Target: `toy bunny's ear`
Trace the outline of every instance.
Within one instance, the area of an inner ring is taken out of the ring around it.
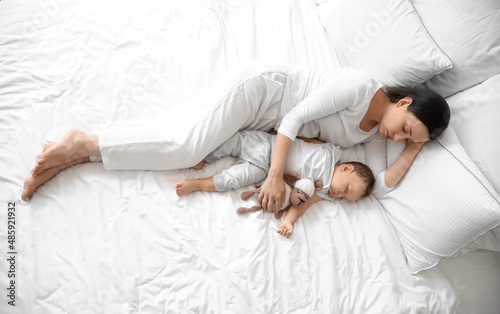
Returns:
[[[322,189],[323,187],[323,182],[321,180],[317,180],[316,182],[315,180],[314,187],[315,185],[315,190],[318,191]]]

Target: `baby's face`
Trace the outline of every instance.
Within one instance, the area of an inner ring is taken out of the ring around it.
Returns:
[[[342,198],[347,200],[353,202],[360,200],[363,196],[366,190],[367,185],[363,179],[354,171],[350,171],[350,167],[344,167],[344,165],[341,165],[339,171],[335,171],[328,193],[331,197],[336,198]]]

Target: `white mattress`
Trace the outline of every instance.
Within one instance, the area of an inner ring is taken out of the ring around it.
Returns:
[[[295,0],[265,1],[106,1],[0,1],[0,116],[2,132],[0,138],[2,221],[6,221],[8,202],[15,202],[15,241],[13,250],[2,249],[2,261],[14,254],[16,307],[10,306],[5,295],[0,302],[0,313],[317,313],[453,313],[463,309],[462,290],[453,277],[461,268],[446,267],[446,263],[414,276],[410,274],[398,238],[383,209],[371,197],[356,204],[319,202],[296,223],[293,236],[288,240],[275,233],[279,223],[271,214],[259,212],[239,217],[235,210],[244,203],[238,196],[244,189],[222,193],[197,192],[181,199],[175,195],[174,184],[185,179],[210,175],[228,165],[225,161],[201,170],[154,171],[106,171],[99,162],[69,167],[39,189],[27,204],[20,201],[21,187],[51,131],[63,133],[70,128],[88,129],[91,125],[108,124],[118,120],[153,117],[159,114],[196,111],[196,104],[189,101],[201,94],[231,67],[258,58],[297,63],[320,71],[337,68],[339,64],[318,20],[312,2]],[[0,268],[0,288],[7,292],[11,282],[5,267]],[[479,250],[467,266],[477,261],[498,260],[498,255],[482,254]],[[6,224],[0,225],[0,241],[7,244]],[[481,270],[484,276],[499,268],[493,264]],[[472,277],[464,279],[476,285],[480,281]],[[469,306],[482,299],[467,300]]]

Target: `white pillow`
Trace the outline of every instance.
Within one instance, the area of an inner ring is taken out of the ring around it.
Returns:
[[[500,198],[486,179],[467,155],[450,126],[439,139],[426,143],[400,184],[380,200],[396,230],[400,238],[412,274],[435,266],[443,259],[451,256],[483,234],[500,225]],[[404,143],[388,142],[388,160],[391,164],[397,158],[404,147]]]
[[[453,128],[466,152],[493,186],[498,194],[500,192],[500,163],[498,162],[500,157],[500,134],[498,131],[498,120],[500,116],[500,108],[499,104],[500,94],[500,73],[482,83],[448,98],[447,101],[450,106],[451,112],[451,117],[450,124]]]
[[[493,186],[497,193],[500,193],[500,164],[498,161],[500,154],[500,134],[497,130],[498,126],[498,117],[500,117],[500,107],[497,100],[500,99],[500,73],[484,82],[446,99],[451,109],[451,119],[450,123],[465,150],[473,161]],[[485,249],[500,252],[500,227],[497,228],[480,237],[469,246],[461,250],[461,253],[477,249]]]
[[[454,64],[454,68],[441,74],[437,75],[424,85],[435,91],[446,97],[482,82],[493,75],[500,73],[500,1],[496,0],[412,0],[415,8],[428,32],[440,47],[450,58]]]
[[[439,48],[434,42],[423,26],[412,4],[406,0],[355,0],[353,1],[324,1],[317,4],[318,14],[330,40],[338,55],[341,65],[362,69],[387,86],[414,86],[427,80],[436,74],[452,67],[452,62]]]

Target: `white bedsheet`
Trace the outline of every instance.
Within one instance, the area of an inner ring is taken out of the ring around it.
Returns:
[[[39,188],[29,203],[20,203],[21,186],[42,148],[48,131],[58,128],[62,132],[71,128],[87,129],[92,125],[130,118],[145,118],[168,112],[175,114],[197,108],[179,105],[198,96],[229,68],[252,59],[264,58],[306,65],[318,70],[335,69],[339,64],[322,30],[312,3],[298,0],[256,1],[105,1],[19,0],[0,2],[0,117],[2,132],[0,138],[2,221],[7,221],[7,202],[16,203],[15,276],[16,307],[8,306],[6,297],[0,298],[0,313],[310,313],[453,313],[458,304],[457,291],[441,269],[437,268],[411,276],[396,234],[378,203],[369,197],[356,204],[319,202],[296,223],[293,237],[286,239],[275,233],[279,223],[271,214],[260,212],[239,217],[235,210],[243,203],[238,196],[244,189],[223,193],[197,192],[182,198],[175,196],[174,184],[185,179],[213,174],[228,164],[224,161],[201,170],[157,171],[105,171],[100,163],[92,163],[70,167]],[[5,267],[0,270],[0,288],[6,292],[10,284]],[[0,242],[7,243],[6,224],[0,225]],[[3,264],[10,255],[4,246],[1,253]]]

